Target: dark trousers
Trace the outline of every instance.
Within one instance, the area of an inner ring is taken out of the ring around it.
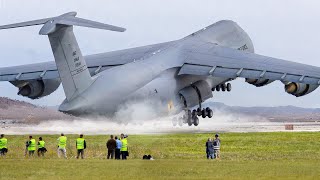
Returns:
[[[126,160],[127,159],[128,151],[121,151],[122,160]]]
[[[113,149],[114,150],[110,150],[108,149],[107,159],[113,159],[114,158],[115,150]]]
[[[39,148],[37,152],[38,154],[38,156],[44,156],[44,153],[47,151],[46,148]]]
[[[207,159],[214,159],[214,153],[213,152],[209,152],[208,150],[207,155]]]
[[[78,149],[77,152],[77,160],[79,157],[81,153],[81,159],[84,159],[84,149]]]
[[[32,150],[30,151],[29,152],[29,156],[34,156],[34,152],[36,151]]]
[[[120,149],[116,149],[115,152],[115,159],[119,159],[118,160],[120,159],[120,155],[121,155]]]
[[[8,150],[5,148],[1,149],[0,150],[0,156],[5,156]]]

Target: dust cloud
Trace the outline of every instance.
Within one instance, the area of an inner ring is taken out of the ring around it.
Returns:
[[[57,134],[61,133],[72,134],[78,134],[82,133],[87,134],[118,134],[122,133],[129,134],[146,134],[169,133],[193,133],[206,132],[210,133],[229,132],[242,132],[279,130],[279,127],[283,128],[283,124],[271,123],[266,119],[259,117],[250,117],[242,115],[229,113],[214,109],[214,117],[210,119],[208,118],[199,118],[200,122],[198,127],[193,126],[189,127],[186,123],[182,126],[172,126],[172,118],[182,116],[182,112],[176,116],[168,117],[161,117],[158,108],[159,104],[147,101],[143,101],[141,102],[133,102],[125,104],[122,108],[118,110],[112,118],[101,116],[90,117],[65,120],[47,120],[35,125],[29,124],[24,124],[8,125],[4,128],[0,128],[2,132],[8,134]]]

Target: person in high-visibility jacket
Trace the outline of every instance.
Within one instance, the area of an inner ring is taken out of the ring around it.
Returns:
[[[83,134],[80,134],[80,137],[76,140],[77,156],[77,160],[79,157],[81,153],[81,158],[84,159],[84,151],[86,148],[86,142],[84,138],[83,139]]]
[[[38,152],[37,150],[38,156],[44,156],[44,153],[48,152],[47,151],[47,149],[45,147],[45,141],[43,141],[42,137],[39,137],[38,146]]]
[[[62,153],[65,159],[66,157],[67,159],[66,149],[67,141],[67,137],[63,135],[65,134],[61,133],[61,136],[57,139],[58,143],[58,156],[60,159],[61,155],[60,153]]]
[[[126,160],[127,158],[128,155],[129,157],[128,148],[128,144],[127,137],[129,136],[122,134],[121,135],[121,141],[122,145],[120,150],[121,152],[122,160]]]
[[[34,153],[36,149],[36,140],[32,138],[34,137],[30,136],[29,137],[28,147],[29,157],[32,156],[34,156]]]
[[[5,156],[8,151],[7,144],[8,141],[7,140],[4,136],[4,134],[1,134],[0,137],[0,156]]]

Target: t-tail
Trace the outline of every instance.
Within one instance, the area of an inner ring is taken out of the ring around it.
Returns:
[[[1,26],[0,25],[0,29],[6,29],[38,25],[43,25],[39,33],[41,35],[48,35],[51,46],[54,56],[57,67],[66,97],[67,100],[70,101],[85,91],[93,82],[93,80],[90,74],[83,56],[78,45],[77,41],[73,32],[73,26],[80,26],[101,29],[120,32],[124,32],[126,29],[119,27],[101,23],[76,17],[77,13],[75,12],[70,12],[56,17],[48,18],[25,22]]]

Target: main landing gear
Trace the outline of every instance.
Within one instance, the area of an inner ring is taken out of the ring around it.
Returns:
[[[191,110],[186,109],[184,114],[181,117],[177,118],[178,117],[173,118],[172,122],[174,126],[178,126],[176,125],[182,126],[183,124],[187,124],[190,126],[195,125],[193,126],[198,126],[199,124],[199,118],[197,117],[207,118],[205,117],[212,118],[213,116],[213,112],[209,107],[205,108],[200,108],[202,107],[201,103],[205,101],[202,100],[201,93],[197,87],[196,89],[198,95],[199,103],[199,104],[198,108],[191,111]],[[232,87],[230,83],[221,83],[216,86],[211,88],[212,91],[226,91],[230,92],[232,89]],[[180,97],[185,108],[186,107],[187,109],[187,103],[185,97],[181,95]]]
[[[212,88],[212,91],[221,91],[219,90],[223,91],[227,91],[230,92],[232,89],[232,87],[230,83],[226,83],[228,84],[223,84],[217,85],[217,86]]]
[[[213,111],[208,107],[204,109],[199,108],[192,110],[194,111],[188,110],[186,110],[183,116],[182,116],[178,118],[177,117],[173,118],[172,122],[174,126],[178,125],[181,126],[184,124],[188,124],[188,126],[193,126],[191,125],[198,126],[199,124],[199,118],[197,117],[201,116],[203,118],[207,118],[205,117],[212,118],[213,116]]]

